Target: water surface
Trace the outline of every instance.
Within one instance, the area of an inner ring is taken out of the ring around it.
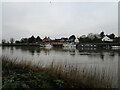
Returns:
[[[80,49],[72,48],[50,48],[32,47],[14,47],[8,47],[2,46],[4,47],[0,47],[0,48],[2,51],[2,55],[5,56],[9,57],[9,58],[13,59],[17,58],[17,60],[21,60],[32,61],[34,63],[42,62],[43,66],[49,65],[53,62],[59,64],[67,64],[76,65],[82,67],[84,67],[88,69],[93,69],[95,68],[100,71],[104,70],[106,72],[110,75],[113,75],[117,83],[117,79],[118,63],[118,59],[120,56],[120,50],[115,50],[109,49],[109,50],[93,48],[78,48]]]

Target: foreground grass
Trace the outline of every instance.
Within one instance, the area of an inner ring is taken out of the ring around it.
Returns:
[[[109,78],[105,78],[104,75],[100,75],[99,73],[94,72],[93,71],[91,75],[90,72],[86,71],[81,71],[80,73],[76,67],[64,65],[54,65],[54,63],[51,63],[51,65],[47,67],[44,67],[44,68],[33,65],[31,62],[21,62],[17,63],[16,60],[10,60],[10,59],[5,57],[1,57],[2,61],[2,76],[3,76],[2,80],[3,88],[50,88],[54,89],[61,88],[112,88],[111,79]]]

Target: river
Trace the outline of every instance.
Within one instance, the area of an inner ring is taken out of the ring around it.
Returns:
[[[113,75],[116,79],[115,79],[117,83],[118,65],[118,59],[120,56],[120,50],[114,50],[110,49],[108,50],[104,49],[92,48],[78,48],[80,49],[72,48],[50,48],[32,47],[25,47],[27,46],[19,47],[10,47],[2,46],[4,47],[0,47],[0,50],[2,50],[2,55],[5,56],[6,56],[12,59],[22,60],[31,61],[35,63],[42,62],[40,63],[44,66],[50,65],[53,62],[59,64],[68,64],[75,65],[83,67],[86,67],[88,69],[95,68],[100,71],[103,70],[109,74],[109,75]]]

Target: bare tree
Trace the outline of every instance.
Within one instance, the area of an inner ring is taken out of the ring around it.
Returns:
[[[13,43],[15,41],[14,38],[10,38],[10,42]]]
[[[104,32],[102,31],[100,34],[101,39],[105,36]]]
[[[90,33],[86,36],[90,39],[93,40],[95,37],[96,36],[92,33]]]
[[[4,39],[2,39],[2,44],[6,43],[6,40]]]

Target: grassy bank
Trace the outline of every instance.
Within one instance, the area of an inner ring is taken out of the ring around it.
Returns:
[[[30,62],[26,62],[24,61],[17,63],[16,60],[10,60],[9,58],[5,57],[1,57],[2,61],[2,76],[3,76],[2,80],[3,88],[50,88],[54,89],[61,88],[111,88],[113,87],[111,82],[111,78],[109,77],[106,78],[105,75],[105,73],[103,74],[98,73],[97,71],[93,72],[83,70],[81,71],[78,70],[77,67],[74,67],[70,65],[61,65],[63,64],[56,65],[53,63],[51,63],[51,65],[47,67],[36,66],[34,65]]]

